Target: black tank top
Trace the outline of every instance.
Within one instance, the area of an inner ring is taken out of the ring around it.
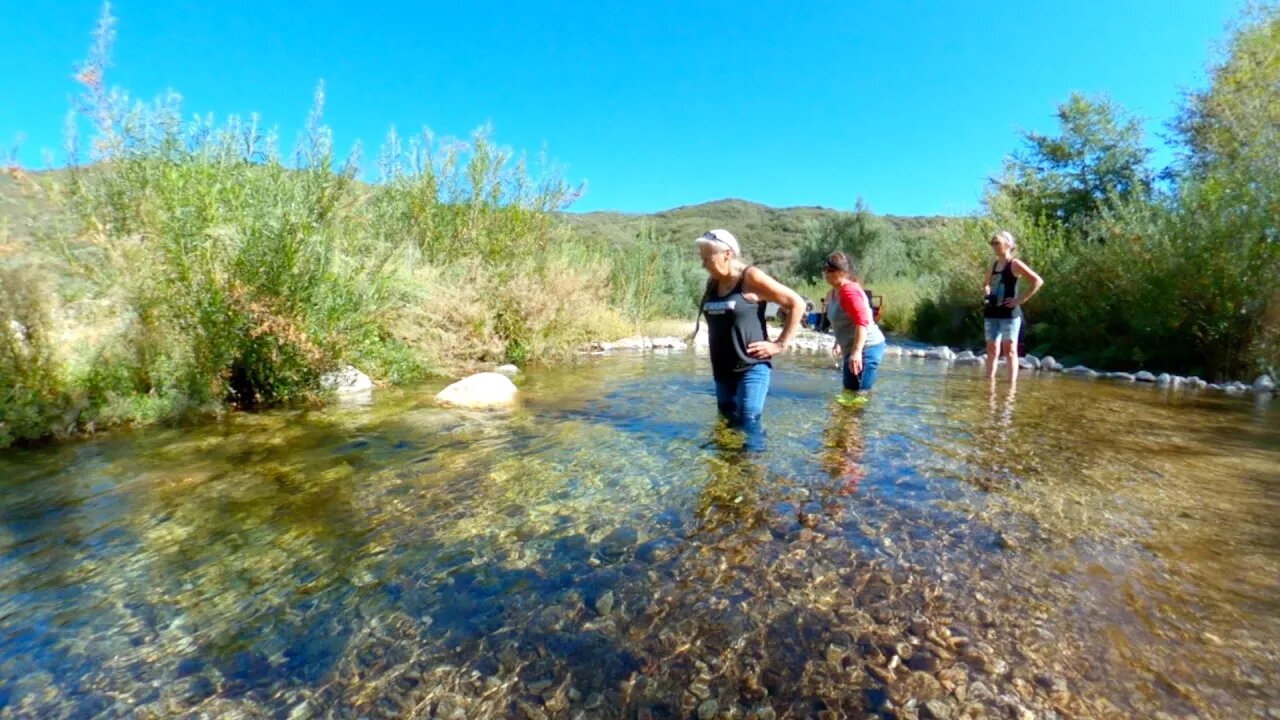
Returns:
[[[1018,309],[1003,306],[1003,301],[1016,297],[1016,290],[1017,278],[1012,269],[1012,260],[1008,261],[1003,269],[996,271],[1000,261],[996,260],[993,264],[991,272],[992,278],[991,293],[985,297],[983,318],[1000,319],[1009,319],[1014,317]]]
[[[743,286],[749,266],[726,296],[716,296],[714,279],[709,282],[700,309],[707,319],[709,348],[714,378],[718,380],[727,380],[755,365],[769,361],[750,357],[747,353],[747,348],[751,343],[767,340],[765,325],[765,315],[766,303],[749,301],[743,293]]]

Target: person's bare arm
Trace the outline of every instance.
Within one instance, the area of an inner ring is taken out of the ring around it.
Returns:
[[[786,325],[776,341],[765,341],[753,343],[746,349],[752,357],[766,359],[780,353],[798,331],[805,308],[805,301],[798,293],[782,284],[758,268],[752,267],[746,271],[744,289],[755,293],[764,301],[770,301],[788,309]]]
[[[1030,288],[1025,294],[1017,298],[1006,300],[1005,305],[1009,307],[1016,307],[1023,304],[1038,292],[1044,284],[1043,278],[1025,263],[1017,259],[1013,259],[1012,265],[1015,276],[1026,279],[1030,282]]]

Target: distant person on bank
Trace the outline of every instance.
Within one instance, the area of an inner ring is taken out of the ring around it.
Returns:
[[[989,244],[996,259],[985,275],[983,312],[986,344],[985,368],[988,379],[995,380],[998,358],[1002,356],[1006,359],[1010,382],[1016,382],[1019,367],[1017,345],[1023,314],[1021,306],[1042,288],[1044,280],[1024,262],[1014,257],[1016,243],[1013,235],[1005,229],[989,237]],[[1023,296],[1018,294],[1019,279],[1027,279],[1029,286]]]
[[[866,293],[854,278],[852,265],[844,252],[833,252],[824,261],[823,278],[832,287],[826,298],[825,306],[834,338],[832,353],[842,355],[842,381],[845,391],[864,392],[870,390],[875,380],[878,368],[885,351],[885,338],[875,321]]]
[[[757,424],[763,412],[771,377],[771,358],[783,351],[798,330],[805,311],[805,301],[801,296],[760,269],[742,262],[740,246],[736,238],[726,230],[716,228],[696,239],[702,264],[709,277],[699,308],[699,317],[706,315],[709,346],[718,410],[732,425],[749,427]],[[776,341],[769,340],[765,323],[765,308],[769,301],[786,310],[786,325]]]

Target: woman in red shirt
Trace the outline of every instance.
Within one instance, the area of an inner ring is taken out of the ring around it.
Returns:
[[[824,261],[823,278],[832,288],[827,297],[826,310],[835,339],[831,352],[839,352],[843,355],[842,372],[844,389],[851,391],[870,390],[885,349],[885,337],[875,322],[866,293],[854,279],[849,258],[842,252],[833,252]]]

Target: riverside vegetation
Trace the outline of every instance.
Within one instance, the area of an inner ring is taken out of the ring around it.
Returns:
[[[285,156],[257,118],[183,122],[176,97],[135,104],[104,81],[115,22],[104,12],[88,59],[79,72],[78,120],[90,130],[82,163],[80,138],[69,137],[67,169],[34,175],[11,169],[9,185],[21,185],[27,203],[39,203],[28,239],[7,223],[0,293],[0,444],[123,422],[142,422],[229,407],[249,408],[311,400],[319,395],[321,373],[351,362],[385,383],[402,383],[483,363],[553,361],[600,334],[622,334],[637,323],[677,312],[673,298],[695,296],[700,271],[695,260],[639,241],[621,246],[587,242],[575,236],[556,215],[578,195],[552,167],[535,168],[493,142],[486,128],[466,142],[390,134],[376,157],[377,182],[359,181],[359,149],[344,158],[336,156],[330,130],[322,123],[323,87],[292,155]]]
[[[83,90],[75,108],[84,137],[69,133],[66,169],[38,174],[12,167],[0,190],[21,195],[0,217],[0,445],[105,426],[317,399],[322,373],[351,362],[385,383],[403,383],[498,362],[550,362],[568,357],[582,344],[660,319],[690,316],[703,280],[687,238],[715,225],[741,232],[755,260],[814,299],[821,295],[814,258],[836,248],[851,253],[872,289],[887,297],[884,326],[937,344],[978,345],[981,335],[975,287],[986,257],[981,237],[999,226],[1015,232],[1023,256],[1050,279],[1028,312],[1026,348],[1102,368],[1171,370],[1214,378],[1243,377],[1280,365],[1280,166],[1280,89],[1280,9],[1265,6],[1243,15],[1211,72],[1208,88],[1188,96],[1172,133],[1181,155],[1168,169],[1153,169],[1136,121],[1107,99],[1073,96],[1060,108],[1058,136],[1029,135],[985,194],[983,212],[968,218],[876,217],[859,199],[852,213],[805,207],[778,211],[734,200],[644,216],[563,213],[580,193],[546,162],[532,167],[480,129],[467,142],[391,133],[373,160],[374,182],[363,182],[360,149],[340,158],[322,118],[323,88],[292,154],[281,152],[277,136],[256,118],[182,121],[176,96],[139,104],[105,82],[115,21],[105,12],[78,78]]]

